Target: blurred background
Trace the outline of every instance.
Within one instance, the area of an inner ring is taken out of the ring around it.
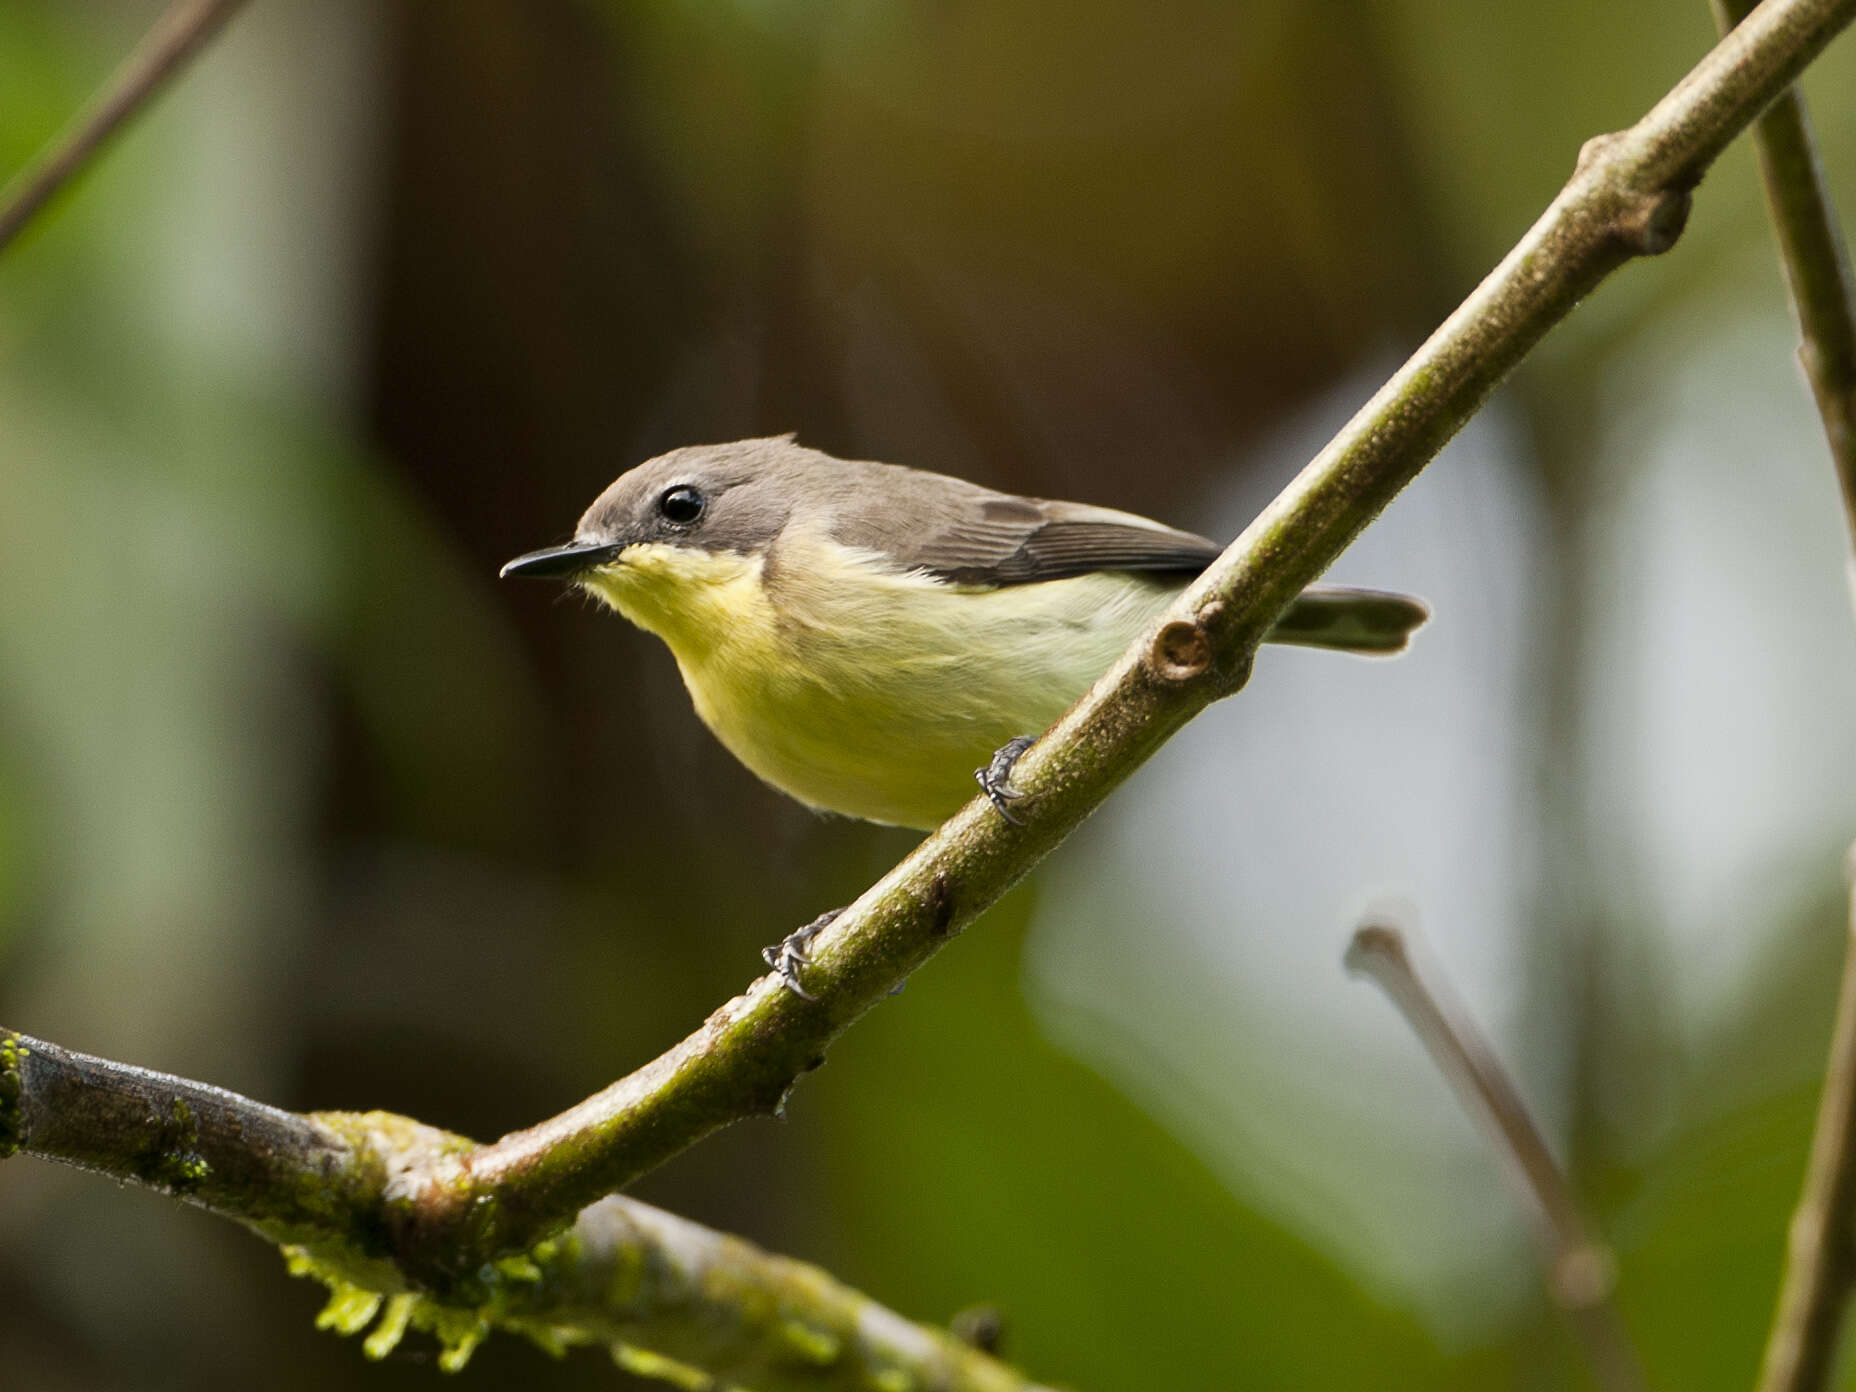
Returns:
[[[450,0],[257,0],[162,103],[0,261],[0,1022],[69,1046],[199,1078],[295,1108],[389,1108],[486,1138],[558,1110],[665,1049],[758,972],[757,947],[856,893],[912,845],[910,834],[817,818],[754,783],[697,724],[666,652],[615,618],[494,574],[510,555],[560,539],[612,475],[669,446],[796,429],[804,442],[1233,534],[1516,239],[1565,178],[1583,138],[1634,121],[1714,40],[1702,0],[1493,6],[1461,0],[1066,0]],[[1096,1392],[1173,1387],[1579,1388],[1588,1378],[1538,1279],[1525,1212],[1390,1006],[1339,961],[1363,910],[1402,914],[1499,1043],[1619,1255],[1621,1307],[1658,1387],[1744,1388],[1755,1370],[1805,1150],[1843,938],[1840,856],[1856,827],[1856,658],[1840,514],[1745,145],[1704,183],[1681,247],[1608,283],[1340,565],[1336,577],[1425,593],[1437,617],[1401,663],[1266,651],[1248,691],[1193,725],[1043,869],[843,1040],[778,1123],[741,1124],[651,1175],[638,1196],[813,1261],[916,1319],[996,1305],[1008,1356],[1042,1379]],[[381,1368],[310,1325],[322,1294],[231,1224],[25,1158],[0,1166],[0,1339],[10,1389],[426,1386],[434,1350],[413,1340]],[[16,169],[66,120],[160,11],[153,0],[0,4],[0,172]],[[1843,40],[1807,83],[1833,182],[1856,208],[1856,45]],[[499,1336],[462,1377],[474,1386],[611,1387],[627,1379],[591,1351],[559,1361]]]

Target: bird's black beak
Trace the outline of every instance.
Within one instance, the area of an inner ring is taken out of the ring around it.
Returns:
[[[499,577],[551,578],[569,580],[617,556],[624,548],[622,544],[593,543],[573,543],[565,546],[533,551],[509,561],[499,570]]]

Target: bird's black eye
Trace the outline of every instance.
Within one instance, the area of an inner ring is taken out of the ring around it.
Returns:
[[[688,485],[679,485],[669,489],[658,500],[658,510],[665,519],[674,524],[681,525],[691,524],[700,518],[706,506],[706,500],[696,488]]]

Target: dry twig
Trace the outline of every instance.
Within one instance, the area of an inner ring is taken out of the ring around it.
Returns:
[[[1357,929],[1345,957],[1348,969],[1371,977],[1392,1000],[1499,1153],[1506,1157],[1523,1199],[1536,1215],[1549,1294],[1571,1321],[1584,1346],[1598,1384],[1607,1392],[1636,1392],[1646,1386],[1641,1364],[1614,1304],[1615,1264],[1609,1251],[1591,1232],[1569,1183],[1493,1047],[1436,972],[1428,982],[1414,964],[1403,931],[1391,924],[1370,922]]]
[[[125,123],[146,106],[161,89],[225,24],[246,0],[175,0],[79,116],[0,192],[0,247],[2,251]]]
[[[1815,1392],[1830,1385],[1840,1331],[1856,1280],[1856,903],[1855,898],[1830,1055],[1803,1191],[1790,1228],[1786,1266],[1760,1375],[1760,1392]],[[1754,127],[1754,143],[1801,337],[1799,357],[1819,409],[1852,536],[1856,542],[1856,280],[1814,146],[1803,96],[1794,86],[1779,96]],[[1714,0],[1715,15],[1725,33],[1747,18],[1751,0]],[[1856,605],[1856,553],[1848,561],[1852,602]]]

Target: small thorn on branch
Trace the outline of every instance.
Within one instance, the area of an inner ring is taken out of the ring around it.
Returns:
[[[1370,977],[1394,1003],[1498,1151],[1508,1159],[1524,1198],[1536,1215],[1547,1291],[1578,1331],[1599,1385],[1608,1392],[1639,1392],[1646,1386],[1640,1363],[1612,1301],[1617,1272],[1612,1254],[1595,1236],[1582,1215],[1570,1185],[1494,1049],[1434,972],[1428,982],[1416,967],[1403,929],[1382,919],[1365,921],[1355,932],[1344,957],[1348,971]]]

